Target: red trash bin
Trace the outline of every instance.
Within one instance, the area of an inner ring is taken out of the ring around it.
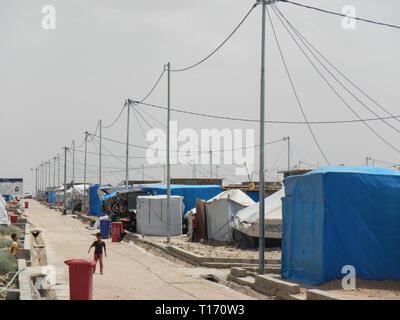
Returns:
[[[63,262],[69,266],[69,278],[70,296],[70,300],[92,300],[93,288],[93,271],[96,264],[96,261],[84,259],[72,259]]]
[[[18,221],[18,215],[10,214],[9,216],[11,224],[12,223],[17,223]]]
[[[111,228],[112,242],[117,242],[120,240],[120,236],[123,231],[123,227],[122,222],[112,222],[111,224]]]
[[[25,208],[28,209],[29,207],[29,202],[25,201]]]

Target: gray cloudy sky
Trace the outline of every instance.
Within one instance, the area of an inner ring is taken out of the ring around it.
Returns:
[[[73,139],[81,150],[85,129],[93,133],[100,118],[106,126],[116,118],[126,98],[141,99],[153,85],[166,62],[177,68],[192,64],[209,53],[232,31],[254,2],[250,0],[233,1],[223,0],[155,0],[151,1],[127,0],[67,0],[0,0],[0,134],[1,138],[0,177],[24,177],[26,190],[34,191],[34,173],[30,169],[62,152],[62,147],[71,145]],[[237,117],[258,119],[259,99],[261,7],[257,7],[242,27],[218,53],[205,63],[189,71],[172,74],[171,105],[185,110]],[[355,30],[343,30],[340,18],[285,4],[277,3],[285,16],[323,53],[329,58],[356,83],[395,115],[399,115],[398,106],[399,36],[399,30],[358,22]],[[279,39],[301,101],[310,121],[357,119],[335,96],[312,68],[272,13]],[[400,155],[380,140],[361,123],[335,125],[313,125],[314,132],[331,164],[362,165],[367,156],[381,160],[400,163]],[[283,67],[271,30],[268,24],[267,63],[267,120],[303,120]],[[292,165],[302,161],[321,165],[325,163],[305,125],[283,125],[271,124],[266,127],[266,142],[290,135],[293,144]],[[400,25],[399,1],[347,0],[314,1],[298,0],[300,2],[339,12],[344,5],[354,5],[358,16]],[[255,143],[258,143],[258,124],[207,119],[172,113],[173,119],[178,120],[178,130],[185,128],[208,128],[255,129]],[[269,180],[276,176],[276,168],[286,167],[286,150],[282,142],[266,147],[266,158]],[[114,183],[124,178],[124,158],[106,157],[102,182]],[[42,8],[47,3],[56,8],[56,30],[49,31],[41,28]],[[103,136],[124,142],[126,133],[126,117],[125,112],[114,127],[103,130]],[[375,120],[368,124],[399,149],[399,133]],[[140,124],[145,132],[149,129],[146,123],[132,116],[132,143],[146,145]],[[148,101],[166,106],[166,77]],[[105,140],[103,151],[123,156],[125,147]],[[87,158],[90,165],[89,180],[97,183],[97,157],[91,153]],[[245,181],[247,177],[234,177],[233,166],[226,166],[217,173],[231,181]],[[375,117],[347,94],[345,98],[363,118]],[[83,152],[76,152],[76,180],[83,180]],[[172,169],[172,176],[192,176],[191,166],[177,166]],[[146,112],[165,123],[166,112],[145,108]],[[145,175],[162,178],[163,170],[146,168]],[[132,159],[130,166],[135,167],[145,164],[144,159]],[[131,156],[144,156],[144,150],[131,148]],[[208,166],[198,166],[197,176],[206,175]],[[129,177],[141,179],[142,171],[132,171]],[[97,143],[90,142],[88,151],[97,153]],[[369,102],[370,107],[381,116],[387,115]],[[154,120],[146,116],[150,125],[160,127]],[[399,121],[387,120],[393,125],[400,129]],[[68,170],[69,181],[72,173]],[[255,151],[256,166],[258,156]]]

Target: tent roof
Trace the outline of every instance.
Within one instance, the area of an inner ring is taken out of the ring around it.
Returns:
[[[256,203],[245,193],[239,189],[231,189],[229,190],[223,191],[223,192],[214,197],[207,201],[205,202],[208,204],[213,203],[211,202],[218,201],[223,199],[227,199],[231,201],[235,202],[244,206],[250,206]]]
[[[323,174],[328,173],[350,173],[367,174],[388,175],[396,175],[396,176],[400,175],[400,171],[390,170],[392,169],[374,167],[366,166],[355,167],[349,166],[333,166],[331,167],[322,167],[307,173],[304,175],[309,175],[321,173]]]

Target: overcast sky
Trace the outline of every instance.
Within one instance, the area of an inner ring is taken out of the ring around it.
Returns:
[[[106,126],[115,119],[127,98],[139,100],[148,92],[160,74],[164,64],[171,61],[172,69],[187,66],[206,56],[230,33],[249,10],[254,1],[205,0],[201,1],[173,0],[134,1],[130,0],[57,0],[0,0],[0,132],[1,140],[0,177],[24,177],[26,191],[34,191],[34,172],[29,170],[61,153],[74,139],[77,147],[83,151],[84,131],[94,132],[100,118]],[[400,30],[359,22],[354,30],[343,30],[341,18],[282,3],[277,3],[284,15],[309,41],[360,87],[394,115],[400,115],[398,81],[400,45]],[[205,63],[189,71],[171,74],[171,106],[187,110],[225,116],[254,119],[259,117],[261,18],[260,5],[251,14],[240,29],[220,51]],[[347,120],[358,119],[332,92],[313,69],[271,11],[278,37],[301,102],[310,121]],[[312,125],[316,137],[331,164],[363,165],[368,157],[400,164],[400,155],[381,140],[362,123]],[[267,120],[304,121],[288,81],[269,23],[267,24]],[[266,142],[290,136],[292,144],[292,165],[326,165],[306,125],[266,124]],[[337,0],[323,1],[297,0],[303,3],[338,12],[346,5],[354,5],[357,16],[399,25],[400,2],[395,0],[374,1],[370,0]],[[172,118],[178,121],[178,131],[185,128],[202,129],[207,128],[254,129],[256,145],[259,140],[258,124],[254,123],[212,119],[172,113]],[[281,141],[266,148],[266,163],[268,181],[276,177],[276,171],[287,167],[286,145]],[[124,158],[104,157],[102,183],[114,183],[124,179]],[[150,126],[162,128],[155,120],[144,114],[147,123],[131,114],[132,143],[145,147],[146,143],[142,130],[146,133]],[[399,133],[378,120],[367,123],[395,147],[400,149]],[[102,130],[105,137],[125,142],[126,135],[126,112],[112,128]],[[43,5],[53,5],[56,10],[56,30],[43,30]],[[166,76],[147,102],[165,106],[167,102]],[[342,89],[337,89],[362,118],[376,117]],[[98,156],[89,153],[89,181],[98,183]],[[233,166],[220,166],[218,174],[231,182],[247,180],[245,176],[234,177]],[[102,151],[120,156],[125,154],[124,146],[105,140]],[[172,170],[172,177],[191,177],[193,169],[189,166],[175,166]],[[76,151],[76,180],[83,181],[83,152]],[[142,106],[147,113],[165,124],[166,112]],[[145,169],[146,179],[163,177],[163,169]],[[197,177],[208,176],[207,164],[197,167]],[[131,159],[130,166],[149,165],[144,159]],[[388,115],[357,93],[380,116]],[[144,156],[146,151],[132,147],[131,156]],[[98,153],[98,142],[88,143],[88,151]],[[68,180],[71,180],[72,153],[68,153]],[[130,172],[130,179],[142,179],[140,170]],[[386,121],[400,130],[400,123],[393,119]],[[258,152],[254,152],[256,169],[258,165]]]

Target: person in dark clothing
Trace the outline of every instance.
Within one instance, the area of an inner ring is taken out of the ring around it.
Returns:
[[[95,273],[97,262],[98,261],[99,261],[100,267],[100,274],[103,274],[103,247],[104,249],[105,257],[107,257],[106,248],[105,242],[103,240],[102,242],[101,233],[97,233],[96,236],[97,240],[93,242],[91,246],[89,248],[88,253],[90,253],[91,248],[94,247],[95,247],[94,257],[94,261],[96,261],[96,265],[94,267],[93,273]]]

